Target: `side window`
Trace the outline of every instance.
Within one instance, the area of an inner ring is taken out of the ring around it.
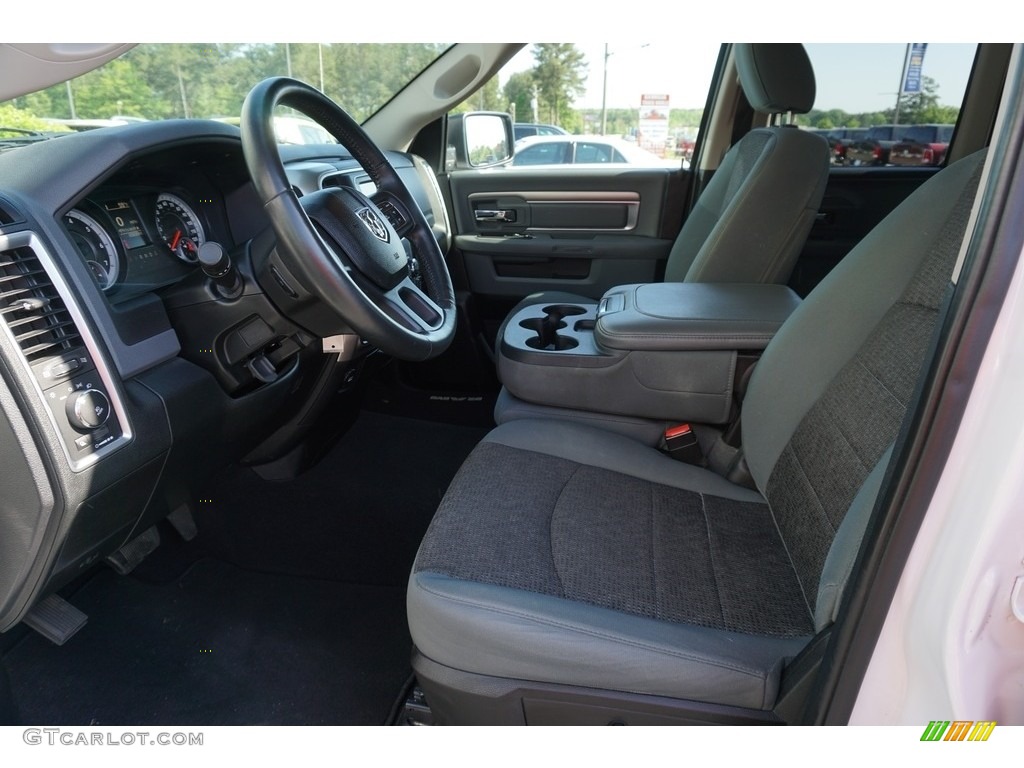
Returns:
[[[721,44],[694,41],[683,47],[671,42],[637,43],[546,43],[527,45],[476,95],[458,109],[495,109],[512,114],[517,137],[571,134],[585,139],[577,146],[575,163],[626,163],[650,167],[685,167],[692,155]],[[545,161],[560,164],[570,159],[551,150],[544,152],[527,140],[516,147],[512,165],[537,165]]]
[[[802,127],[825,131],[832,149],[831,161],[835,165],[882,167],[889,165],[937,165],[944,159],[960,109],[975,55],[976,45],[911,43],[903,44],[806,44],[815,71],[817,92],[814,110],[796,120]],[[903,141],[928,145],[928,151],[904,151]]]
[[[514,165],[536,165],[561,164],[565,162],[565,154],[568,146],[568,142],[547,142],[527,145],[517,150],[513,161]]]
[[[575,163],[607,163],[615,161],[612,155],[614,151],[609,145],[589,142],[580,141],[576,145]]]

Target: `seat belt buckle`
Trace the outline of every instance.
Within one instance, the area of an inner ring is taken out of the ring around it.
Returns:
[[[688,422],[665,428],[661,443],[661,449],[674,459],[696,465],[704,466],[704,457],[696,436]]]

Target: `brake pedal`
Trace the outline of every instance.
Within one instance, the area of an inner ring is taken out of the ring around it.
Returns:
[[[23,620],[25,624],[56,645],[62,646],[85,625],[88,619],[87,615],[56,594],[52,594],[33,607]]]
[[[156,526],[152,526],[106,558],[106,562],[120,575],[127,575],[160,545],[160,536]]]
[[[167,518],[168,521],[174,528],[184,541],[188,542],[193,540],[198,534],[197,526],[189,505],[183,504],[174,510]]]

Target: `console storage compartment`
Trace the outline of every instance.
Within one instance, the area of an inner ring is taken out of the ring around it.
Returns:
[[[520,310],[508,323],[498,351],[498,374],[510,394],[529,403],[620,415],[716,424],[726,422],[730,414],[737,356],[741,353],[759,353],[801,300],[786,286],[753,284],[659,283],[621,286],[609,290],[597,304],[538,304]]]

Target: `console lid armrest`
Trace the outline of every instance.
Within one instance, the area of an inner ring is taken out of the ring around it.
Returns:
[[[595,342],[600,349],[637,351],[762,350],[802,300],[787,286],[768,284],[657,283],[619,286],[611,289],[603,296],[599,305],[595,330]]]

